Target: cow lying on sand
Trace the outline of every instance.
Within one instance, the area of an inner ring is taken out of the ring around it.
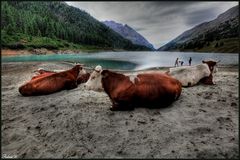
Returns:
[[[63,71],[65,70],[57,70],[49,71],[42,68],[39,68],[39,69],[35,71],[35,73],[39,74],[35,76],[31,79],[33,79],[49,75],[56,73],[58,73]],[[90,74],[91,73],[86,73],[85,70],[82,70],[82,75],[81,73],[77,79],[77,84],[79,84],[87,82],[88,78],[89,80]]]
[[[200,82],[206,84],[211,85],[215,84],[213,81],[213,73],[216,73],[217,71],[216,64],[221,61],[217,61],[219,62],[213,61],[202,61],[203,64],[201,64],[193,66],[189,66],[170,68],[166,73],[171,76],[175,78],[181,82],[182,86],[186,87],[193,86]]]
[[[65,71],[57,73],[44,73],[37,76],[31,80],[20,87],[19,86],[19,91],[23,96],[27,96],[44,95],[49,94],[60,91],[66,89],[72,89],[77,87],[77,79],[84,71],[80,65],[77,65],[72,68],[72,69]]]
[[[97,66],[94,71],[91,75],[88,81],[84,86],[86,89],[100,90],[103,88],[106,93],[107,93],[109,97],[112,102],[112,106],[111,110],[132,110],[136,107],[165,107],[169,105],[176,100],[177,100],[181,93],[182,88],[181,87],[181,83],[177,80],[165,74],[158,73],[154,73],[140,74],[133,76],[128,76],[118,73],[107,70],[102,70],[101,66]]]
[[[37,71],[33,71],[38,75],[32,77],[32,79],[31,80],[44,77],[47,76],[57,73],[58,72],[52,71],[48,71],[41,68],[40,67]]]

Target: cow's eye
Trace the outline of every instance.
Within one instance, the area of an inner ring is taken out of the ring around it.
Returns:
[[[95,79],[95,77],[92,77],[92,79]]]

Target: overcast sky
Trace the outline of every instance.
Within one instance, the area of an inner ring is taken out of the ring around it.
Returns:
[[[215,2],[190,2],[184,1],[180,2],[176,1],[162,1],[156,2],[152,1],[148,2],[137,1],[129,2],[92,2],[89,1],[85,2],[65,2],[70,5],[84,10],[99,21],[112,20],[119,23],[127,24],[134,29],[139,33],[145,37],[149,42],[153,44],[156,49],[163,45],[175,38],[182,33],[187,30],[203,22],[208,21],[215,19],[218,15],[224,12],[230,8],[237,5],[238,3],[237,1],[227,2]]]

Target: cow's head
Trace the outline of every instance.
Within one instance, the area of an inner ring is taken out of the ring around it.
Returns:
[[[216,73],[217,71],[217,63],[221,62],[219,61],[221,60],[217,61],[210,60],[208,61],[204,61],[204,60],[201,62],[207,64],[211,72],[212,73]]]
[[[88,89],[89,90],[99,91],[103,91],[102,82],[101,83],[102,78],[101,71],[102,73],[102,68],[99,64],[98,66],[96,66],[94,70],[91,74],[87,82],[84,84],[84,88]]]
[[[73,69],[78,75],[77,77],[81,76],[82,74],[86,74],[85,68],[84,70],[82,66],[83,65],[78,64],[74,66]]]

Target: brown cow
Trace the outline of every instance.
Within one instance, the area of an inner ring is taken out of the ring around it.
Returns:
[[[111,110],[132,110],[136,107],[150,107],[148,108],[157,107],[165,107],[169,105],[179,97],[181,93],[182,88],[181,87],[181,83],[177,80],[165,74],[159,73],[152,73],[140,74],[133,76],[128,76],[107,70],[102,70],[99,74],[101,78],[96,78],[98,77],[96,74],[94,79],[90,76],[91,77],[85,85],[86,88],[93,88],[97,90],[101,89],[95,87],[97,86],[101,87],[95,83],[101,83],[104,90],[108,95],[112,102],[112,106]],[[92,84],[91,81],[95,81]],[[101,82],[97,82],[96,79],[99,81]]]
[[[77,87],[77,82],[76,82],[79,75],[82,71],[82,67],[79,65],[77,65],[72,68],[72,69],[65,71],[57,73],[46,73],[42,75],[44,76],[39,75],[39,77],[36,77],[30,81],[19,87],[19,91],[23,96],[27,96],[44,95],[49,94],[60,91],[66,89],[72,89]],[[45,75],[45,74],[49,74],[50,75]]]
[[[32,79],[38,78],[44,76],[50,75],[58,72],[45,70],[41,68],[42,69],[38,69],[37,71],[34,71],[40,74],[38,75],[33,77]],[[87,82],[90,76],[90,73],[87,73],[83,72],[83,74],[79,75],[79,77],[77,79],[77,84],[79,84]]]

